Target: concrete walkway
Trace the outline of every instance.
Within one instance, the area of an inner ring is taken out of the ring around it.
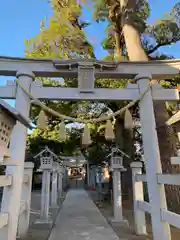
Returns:
[[[58,215],[55,226],[52,230],[49,240],[119,240],[119,238],[107,222],[91,199],[89,197],[86,191],[77,189],[75,190],[71,190],[67,193],[66,198]]]

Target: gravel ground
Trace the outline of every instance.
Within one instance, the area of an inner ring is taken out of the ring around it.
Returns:
[[[130,227],[124,226],[119,226],[118,224],[114,224],[112,225],[109,220],[113,215],[113,211],[112,204],[109,203],[111,202],[105,201],[100,203],[98,200],[98,197],[96,192],[94,191],[90,191],[89,194],[94,202],[95,202],[102,214],[107,220],[108,222],[119,237],[122,238],[130,240],[147,240],[152,239],[150,236],[146,237],[141,236],[137,236],[134,234],[133,227],[133,222],[132,211],[128,209],[126,209],[123,213],[124,218],[127,220],[128,220]]]
[[[132,208],[132,204],[129,203],[129,201],[125,202],[127,203],[123,203],[123,214],[124,218],[128,220],[129,224],[130,227],[120,227],[117,225],[111,225],[114,230],[118,236],[122,238],[123,236],[125,239],[132,240],[153,240],[152,235],[151,220],[150,215],[147,214],[146,216],[147,228],[148,236],[145,237],[141,236],[136,236],[133,229],[134,229],[134,224]],[[113,216],[113,207],[111,203],[106,201],[99,203],[97,196],[97,193],[95,192],[90,191],[89,193],[93,200],[96,204],[101,212],[107,220],[107,222],[109,218]],[[180,229],[178,229],[174,227],[171,226],[171,239],[174,240],[180,239]]]
[[[40,215],[40,203],[41,201],[40,196],[40,191],[34,191],[36,192],[32,192],[31,204],[30,225],[28,233],[26,237],[27,238],[16,238],[19,240],[48,240],[51,230],[44,227],[45,228],[38,229],[36,228],[35,223],[36,219],[38,219]],[[132,208],[131,204],[129,202],[123,203],[123,214],[124,218],[128,220],[130,227],[120,227],[116,225],[112,226],[112,227],[118,236],[122,238],[123,236],[125,239],[132,240],[148,240],[152,239],[151,231],[152,233],[151,226],[150,217],[149,215],[145,216],[147,217],[147,225],[148,235],[149,236],[145,237],[136,236],[133,231],[134,227]],[[92,199],[96,204],[103,215],[107,220],[107,222],[109,218],[113,216],[113,208],[111,203],[107,201],[106,201],[99,203],[97,196],[97,193],[93,191],[89,191],[89,195],[90,195]],[[180,233],[180,229],[175,228],[171,226],[172,240],[176,240],[179,239]],[[55,221],[58,211],[57,209],[50,209],[50,215],[54,222]],[[64,200],[64,198],[60,200],[59,201],[60,208]],[[1,201],[1,196],[2,198],[1,190],[0,192],[0,203]],[[77,185],[73,187],[77,189]],[[65,193],[64,196],[65,198]]]
[[[40,215],[40,211],[41,195],[40,191],[35,191],[37,192],[32,192],[31,205],[30,224],[29,230],[27,236],[24,238],[16,238],[19,240],[48,240],[51,231],[52,230],[42,226],[40,229],[37,228],[35,223],[37,219],[38,219]],[[58,213],[60,208],[58,209],[51,209],[50,207],[50,214],[49,214],[53,221],[54,222]],[[60,199],[59,199],[58,203],[61,208],[64,198]],[[65,193],[64,196],[65,198]]]

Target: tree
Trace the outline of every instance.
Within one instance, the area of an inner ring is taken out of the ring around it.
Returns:
[[[105,20],[109,22],[107,29],[108,36],[103,42],[103,47],[108,50],[115,50],[115,52],[119,52],[119,58],[128,54],[129,60],[133,61],[133,55],[136,61],[137,59],[136,55],[140,54],[142,60],[148,57],[152,58],[152,54],[154,54],[159,48],[163,46],[168,45],[175,43],[180,40],[179,19],[180,10],[179,3],[175,4],[175,5],[169,14],[165,14],[163,19],[160,19],[150,25],[147,24],[147,20],[150,14],[150,10],[148,2],[145,0],[137,0],[139,1],[131,0],[127,1],[123,0],[119,1],[99,0],[92,0],[94,3],[94,9],[95,7],[94,16],[97,22]],[[137,48],[132,51],[129,48],[130,44],[130,40],[134,42],[131,38],[127,40],[127,36],[128,28],[136,37],[136,44],[142,48],[140,49],[145,49],[141,53],[136,53]],[[120,43],[117,43],[117,34],[119,39]],[[122,48],[118,51],[117,48]]]
[[[27,47],[25,53],[27,57],[44,58],[52,58],[56,57],[65,59],[74,58],[85,58],[94,57],[93,49],[86,38],[85,34],[83,30],[88,24],[85,22],[79,19],[81,12],[81,7],[74,1],[52,1],[53,15],[49,20],[49,26],[45,28],[45,21],[41,21],[40,33],[33,38],[25,41],[26,47]],[[36,154],[46,145],[57,154],[74,155],[77,149],[81,148],[81,141],[80,136],[82,132],[82,129],[67,128],[68,138],[65,143],[59,142],[58,137],[58,125],[61,120],[49,114],[48,119],[48,125],[47,129],[43,131],[38,129],[36,129],[28,136],[27,149],[30,153]],[[78,117],[87,117],[83,112],[90,112],[97,116],[105,111],[105,106],[102,106],[100,112],[96,103],[88,102],[80,102],[62,101],[60,102],[47,100],[43,102],[49,107],[63,114]],[[39,78],[43,85],[44,86],[57,86],[61,85],[63,87],[77,87],[77,79],[66,78],[62,81],[43,78]],[[40,111],[40,107],[34,106],[31,109],[31,118],[36,125],[37,117]],[[97,147],[95,143],[88,151],[96,153],[100,158],[100,155],[104,156],[101,146]],[[93,142],[95,142],[97,138],[105,142],[104,138],[98,134],[93,134],[94,138]],[[85,154],[84,148],[82,151]],[[89,160],[92,161],[92,156]]]
[[[95,9],[94,14],[95,19],[99,22],[100,21],[108,20],[109,24],[107,30],[108,35],[102,43],[103,47],[110,52],[110,56],[108,58],[116,60],[122,60],[127,59],[124,37],[122,33],[121,19],[117,17],[117,12],[115,13],[113,11],[118,11],[119,5],[119,1],[109,1],[93,0]],[[116,118],[115,130],[116,136],[116,144],[129,155],[130,158],[124,158],[124,167],[128,170],[124,173],[122,175],[123,182],[122,180],[123,195],[125,199],[131,196],[132,190],[132,181],[131,176],[130,162],[133,161],[134,155],[134,147],[133,140],[134,134],[132,129],[124,129],[124,118],[125,117],[121,116]],[[149,12],[147,5],[146,5],[141,8],[140,7],[137,9],[139,17],[141,24],[142,32],[144,27],[143,21],[147,16]],[[127,103],[125,102],[120,104],[116,102],[107,102],[108,106],[113,110],[111,111],[117,111],[123,105]],[[110,87],[124,87],[127,81],[118,81]],[[143,12],[142,10],[143,7]],[[113,56],[112,54],[113,51]]]
[[[38,154],[45,146],[48,146],[55,154],[60,155],[58,154],[65,155],[73,155],[76,149],[80,144],[80,134],[78,130],[76,129],[67,129],[67,140],[64,142],[60,142],[58,139],[58,133],[59,135],[58,129],[53,127],[49,124],[46,130],[41,131],[43,130],[35,129],[32,133],[28,135],[27,142],[27,151],[32,153],[34,155]]]
[[[137,60],[147,60],[154,58],[167,58],[162,54],[158,55],[157,51],[160,47],[175,42],[179,40],[178,15],[179,17],[179,5],[175,6],[169,15],[149,27],[147,24],[147,19],[150,13],[149,5],[145,0],[137,1],[125,1],[93,0],[94,4],[96,21],[100,21],[104,20],[109,22],[108,30],[108,38],[103,42],[103,46],[111,51],[115,49],[115,54],[107,56],[108,59],[124,59],[132,61]],[[83,38],[88,42],[82,30],[80,32],[79,23],[79,17],[81,14],[81,8],[79,5],[74,8],[75,1],[61,1],[60,4],[57,0],[53,0],[52,5],[54,10],[54,14],[48,28],[41,30],[40,34],[28,42],[28,46],[32,46],[35,42],[34,48],[28,52],[28,55],[36,57],[56,57],[63,58],[82,57],[93,56],[92,47],[88,44],[82,45],[82,50],[79,46],[73,36],[78,36],[82,39],[81,43],[84,42]],[[116,141],[121,148],[128,147],[127,152],[133,159],[133,135],[132,131],[124,130],[123,123],[123,118],[119,118],[116,122]],[[117,103],[105,102],[107,103],[97,105],[91,102],[86,103],[76,104],[76,109],[81,110],[81,117],[85,116],[90,117],[85,113],[84,109],[87,109],[88,105],[93,106],[96,116],[102,113],[104,109],[108,110],[115,111],[122,106]],[[118,81],[111,81],[107,78],[102,81],[96,81],[96,86],[100,87],[104,86],[113,87],[122,87],[125,83],[125,81],[120,86]],[[65,79],[65,86],[77,86],[77,80]],[[162,141],[160,141],[160,147],[163,165],[167,167],[168,166],[167,161],[164,161]],[[123,144],[123,140],[126,140],[127,138],[118,137],[126,134],[128,133],[128,144]],[[158,105],[161,111],[167,119],[168,115],[165,116],[164,105]],[[173,156],[175,148],[168,149],[169,152],[169,156]],[[131,175],[128,161],[125,160],[129,171],[128,170],[129,177]],[[157,121],[161,122],[166,120],[157,116]],[[131,181],[129,181],[128,186],[131,186]],[[76,17],[72,21],[72,15]],[[57,39],[61,39],[55,45]],[[95,136],[99,139],[99,133]],[[62,23],[62,12],[64,21]],[[61,107],[57,108],[62,112]],[[104,137],[100,139],[104,142]],[[70,113],[75,115],[76,113],[72,112]],[[70,39],[72,41],[64,41]],[[69,30],[65,31],[66,27]],[[134,46],[136,47],[134,51]]]
[[[150,13],[148,2],[144,0],[137,1],[133,0],[108,1],[94,0],[96,8],[97,21],[107,19],[110,21],[110,26],[112,25],[114,29],[114,40],[110,35],[108,41],[104,42],[104,47],[109,47],[109,43],[116,49],[120,46],[117,42],[117,35],[119,35],[119,39],[121,39],[121,49],[124,47],[123,42],[124,40],[125,47],[125,51],[130,61],[147,61],[153,57],[152,54],[156,52],[160,47],[174,43],[180,40],[180,31],[179,27],[180,7],[179,3],[174,6],[171,12],[162,19],[150,26],[147,25],[147,19]],[[168,113],[167,113],[165,104],[160,102],[155,102],[154,106],[157,126],[162,126],[157,128],[160,149],[163,172],[172,172],[180,170],[171,166],[170,161],[170,157],[175,155],[176,151],[176,143],[172,127],[167,127],[165,123],[169,117]],[[178,188],[168,186],[166,190],[168,194],[168,203],[171,209],[178,210],[174,200],[178,201],[180,197]],[[121,55],[124,51],[118,51]],[[152,81],[155,83],[158,81],[154,80]],[[176,192],[174,193],[175,188]]]
[[[91,57],[94,58],[94,55],[92,45],[88,41],[83,30],[88,24],[87,22],[80,20],[81,12],[81,7],[76,0],[61,1],[57,0],[52,0],[50,3],[53,11],[53,15],[48,19],[48,23],[44,20],[41,21],[40,28],[40,33],[33,38],[25,41],[26,47],[26,56],[35,57],[48,58],[59,58],[64,59],[81,57],[82,58],[87,58]],[[48,27],[45,26],[48,25]]]
[[[82,28],[86,26],[86,23],[81,21],[79,24],[79,17],[81,9],[76,3],[75,7],[72,0],[70,5],[63,5],[63,1],[57,5],[55,1],[52,1],[53,14],[48,23],[48,27],[45,29],[46,22],[44,21],[41,22],[40,33],[33,38],[25,41],[26,48],[25,53],[26,57],[45,58],[73,58],[79,56],[83,56],[88,57],[93,56],[93,50],[92,46],[88,43]],[[58,111],[58,110],[67,115],[71,114],[77,110],[77,106],[75,102],[67,101],[63,101],[59,102],[55,101],[43,101],[46,105]],[[65,88],[68,85],[72,87],[77,85],[77,79],[51,80],[53,79],[38,78],[42,82],[44,86],[52,86],[63,85]],[[36,123],[37,116],[41,108],[32,106],[31,111],[31,117],[34,123]],[[49,122],[55,126],[61,121],[53,116],[49,116]],[[84,46],[84,51],[77,46],[76,41],[77,41]],[[73,19],[72,14],[74,17]]]
[[[164,172],[170,172],[179,171],[180,169],[172,167],[170,163],[170,158],[176,154],[176,139],[174,136],[173,128],[171,127],[168,128],[165,124],[169,117],[165,104],[160,102],[154,102],[154,106],[156,121],[157,126],[162,126],[157,128],[159,142],[162,166]],[[133,61],[134,60],[141,60],[148,61],[148,58],[140,43],[140,37],[138,32],[138,28],[132,24],[132,20],[130,16],[128,23],[125,21],[123,28],[123,32],[127,49],[129,59]],[[180,39],[180,31],[176,22],[172,21],[172,19],[168,20],[165,19],[161,21],[155,26],[151,28],[149,32],[157,40],[156,46],[153,47],[151,53],[154,49],[156,50],[160,46],[164,45],[169,44]],[[180,209],[178,207],[178,201],[180,197],[178,188],[174,186],[166,186],[168,204],[171,209],[179,213]],[[178,4],[173,9],[172,14],[176,13],[176,8],[178,11]],[[133,7],[134,8],[133,4],[129,0],[129,8]],[[158,81],[154,80],[154,84]],[[130,41],[129,36],[132,36]]]

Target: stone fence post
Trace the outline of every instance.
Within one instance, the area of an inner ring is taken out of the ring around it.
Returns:
[[[138,174],[142,174],[142,163],[140,162],[133,162],[131,163],[132,175],[133,195],[133,208],[134,212],[135,230],[136,234],[139,235],[147,234],[146,227],[146,225],[145,212],[139,209],[138,206],[138,200],[140,201],[144,201],[143,184],[143,182],[137,182],[136,179],[136,175]]]
[[[58,173],[58,191],[60,198],[63,196],[63,178],[62,167],[60,167]]]
[[[58,166],[55,162],[53,167],[52,174],[52,180],[51,185],[52,183],[51,187],[52,185],[51,190],[51,207],[54,208],[58,207],[57,200],[58,184],[57,186],[58,182]]]
[[[34,163],[30,162],[25,162],[24,169],[24,179],[22,184],[21,201],[25,202],[26,209],[20,216],[19,214],[18,231],[18,236],[21,237],[25,237],[28,231],[29,225],[30,214],[31,204],[31,200],[32,182],[32,177],[33,173]]]

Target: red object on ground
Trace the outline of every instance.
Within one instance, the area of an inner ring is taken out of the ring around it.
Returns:
[[[93,183],[92,185],[92,191],[96,190],[95,189],[95,187]]]

